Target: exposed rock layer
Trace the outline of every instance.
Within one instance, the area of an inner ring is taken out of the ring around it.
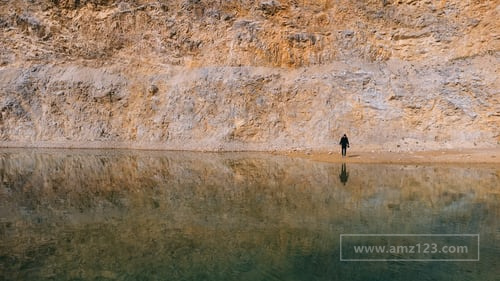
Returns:
[[[499,81],[500,39],[499,4],[495,1],[211,1],[206,0],[164,1],[1,1],[0,6],[0,110],[0,145],[110,147],[130,147],[209,150],[265,150],[301,147],[324,149],[336,144],[341,134],[347,133],[356,147],[367,149],[384,146],[389,149],[428,149],[450,147],[498,146],[500,121]]]

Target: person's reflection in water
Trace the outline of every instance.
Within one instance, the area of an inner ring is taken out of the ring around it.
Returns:
[[[344,185],[347,183],[349,175],[348,171],[347,173],[346,164],[344,163],[342,163],[341,172],[339,176],[339,177],[341,181]]]

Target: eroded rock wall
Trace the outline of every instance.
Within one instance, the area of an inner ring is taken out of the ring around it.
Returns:
[[[3,47],[0,51],[0,145],[100,147],[130,147],[207,150],[263,150],[301,148],[328,149],[337,143],[341,134],[348,133],[355,148],[361,149],[384,148],[393,150],[499,146],[500,109],[498,76],[500,56],[499,7],[496,1],[187,1],[4,1],[0,3],[0,38]]]

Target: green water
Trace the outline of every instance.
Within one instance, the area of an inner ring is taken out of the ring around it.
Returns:
[[[500,167],[479,165],[376,165],[346,164],[344,170],[341,165],[254,153],[205,153],[92,150],[9,150],[0,150],[0,280],[500,280]],[[481,234],[479,262],[341,261],[339,236],[347,233]]]

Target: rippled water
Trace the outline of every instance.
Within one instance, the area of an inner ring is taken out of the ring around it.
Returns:
[[[99,150],[0,150],[0,280],[500,280],[500,166],[443,166],[331,164],[264,154],[242,153],[206,153]],[[481,238],[481,257],[479,262],[346,262],[339,259],[339,235],[345,233],[479,233]]]

